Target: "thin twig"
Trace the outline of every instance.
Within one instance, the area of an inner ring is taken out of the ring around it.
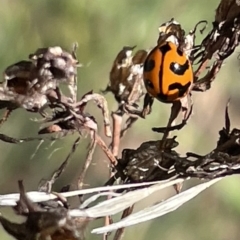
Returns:
[[[81,171],[81,173],[79,177],[78,176],[78,180],[77,187],[78,185],[78,190],[82,189],[84,184],[84,179],[86,175],[86,173],[92,161],[93,154],[96,146],[95,133],[94,131],[93,131],[90,145],[85,163]]]
[[[113,240],[120,240],[122,239],[125,228],[119,228],[116,232],[114,237]],[[130,215],[131,214],[132,214],[134,207],[134,205],[132,205],[132,206],[124,210],[121,218],[122,219]]]
[[[123,116],[113,112],[112,114],[113,128],[113,134],[112,143],[110,144],[110,148],[112,148],[112,151],[113,155],[117,157],[118,155],[120,142],[121,134],[121,128],[122,124]]]
[[[116,158],[111,151],[107,146],[100,136],[96,133],[96,136],[95,134],[97,144],[98,144],[107,156],[114,167],[115,166],[117,165],[117,160]]]
[[[51,180],[44,181],[46,180],[41,180],[40,184],[39,185],[39,191],[43,191],[50,192],[52,187],[52,186],[55,182],[60,176],[66,168],[72,156],[76,150],[78,145],[80,141],[80,137],[79,137],[75,140],[70,152],[67,157],[57,170],[54,171],[50,179]]]

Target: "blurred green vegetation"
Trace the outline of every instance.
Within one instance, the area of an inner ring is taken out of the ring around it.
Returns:
[[[180,22],[187,33],[200,20],[207,19],[210,27],[216,10],[219,0],[177,0],[173,1],[165,0],[80,0],[43,0],[39,1],[27,0],[2,0],[0,10],[0,68],[1,72],[9,65],[20,60],[28,58],[28,54],[34,52],[37,48],[58,45],[70,51],[73,42],[79,42],[78,57],[83,66],[79,71],[78,94],[80,96],[92,89],[97,92],[107,85],[109,72],[114,58],[119,50],[125,45],[136,45],[140,48],[149,48],[154,46],[158,33],[157,29],[160,24],[169,20],[173,17]],[[178,210],[168,215],[150,222],[128,228],[125,234],[125,239],[152,240],[160,239],[165,240],[175,239],[193,240],[223,240],[227,239],[238,240],[240,235],[240,230],[238,226],[240,218],[240,209],[239,205],[240,197],[238,183],[240,177],[234,176],[223,180]],[[238,128],[240,92],[239,72],[240,68],[236,53],[227,60],[211,90],[205,93],[193,93],[194,105],[194,114],[186,128],[178,133],[180,144],[178,150],[183,153],[189,151],[205,154],[215,146],[219,131],[224,123],[224,108],[228,98],[231,97],[230,113],[233,125]],[[17,180],[23,179],[27,190],[35,190],[40,179],[49,177],[51,173],[64,159],[67,155],[76,136],[70,136],[56,142],[52,145],[47,141],[42,144],[35,157],[31,158],[38,144],[37,142],[25,143],[18,145],[12,145],[1,142],[0,147],[1,156],[0,161],[0,194],[17,192]],[[162,126],[166,123],[170,109],[169,105],[156,102],[152,114],[145,120],[139,120],[124,139],[121,148],[127,147],[132,148],[137,147],[141,142],[160,137],[150,131],[152,126]],[[39,117],[19,109],[13,113],[1,131],[11,136],[20,137],[34,136],[38,129],[39,124],[29,119]],[[56,184],[56,190],[74,180],[78,175],[85,157],[88,140],[83,138],[79,147],[66,171]],[[84,182],[92,187],[103,184],[107,177],[107,159],[98,148],[94,155],[94,162]],[[155,202],[173,193],[171,188],[168,192],[150,199],[145,205]],[[108,93],[107,98],[110,110],[114,110],[117,106],[112,95]],[[4,240],[13,239],[1,230],[0,239]],[[89,240],[100,239],[100,236],[87,235]],[[95,115],[95,106],[90,104],[89,111]],[[101,113],[96,111],[97,120],[102,123]],[[0,210],[12,217],[7,209]],[[101,226],[104,221],[98,221],[95,225]],[[59,149],[50,157],[54,149]],[[202,38],[199,33],[198,42]],[[101,126],[100,133],[104,133]]]

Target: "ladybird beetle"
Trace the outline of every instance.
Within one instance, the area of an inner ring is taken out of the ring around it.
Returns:
[[[185,96],[188,93],[193,82],[193,72],[191,64],[186,54],[174,43],[170,41],[166,41],[161,44],[154,47],[148,55],[145,61],[144,66],[144,74],[143,72],[145,86],[148,92],[152,97],[157,98],[160,102],[170,103],[178,100]]]

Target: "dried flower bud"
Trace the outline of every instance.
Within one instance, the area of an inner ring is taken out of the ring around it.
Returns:
[[[71,54],[67,52],[62,50],[63,49],[57,46],[56,47],[42,48],[38,49],[35,53],[29,55],[29,57],[34,63],[40,71],[42,73],[48,74],[49,76],[52,75],[52,78],[64,81],[71,81],[72,77],[76,76],[77,72],[78,61]],[[50,73],[46,73],[48,69]]]
[[[136,46],[132,47],[124,47],[117,55],[113,63],[112,68],[110,72],[110,81],[104,93],[110,91],[114,94],[115,98],[118,103],[127,102],[130,95],[132,91],[138,74],[142,79],[143,65],[147,55],[147,51],[143,50],[138,50],[135,55],[132,55],[133,50]],[[144,90],[143,82],[142,80],[137,89],[138,89],[138,93],[135,100],[137,101],[143,94]]]

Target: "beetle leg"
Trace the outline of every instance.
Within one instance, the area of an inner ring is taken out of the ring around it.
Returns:
[[[154,101],[154,98],[147,93],[146,92],[144,99],[144,103],[142,113],[142,117],[145,118],[145,116],[151,113],[151,109]]]
[[[154,132],[165,133],[167,129],[168,133],[169,131],[178,130],[182,128],[183,126],[180,127],[181,124],[173,126],[172,125],[172,124],[177,117],[182,107],[182,105],[180,101],[177,101],[173,103],[171,110],[171,112],[167,126],[167,127],[152,128],[152,129]]]
[[[133,125],[138,119],[137,117],[130,116],[126,121],[126,126],[121,130],[120,137],[121,138],[124,136],[128,129],[132,127]]]
[[[171,112],[168,122],[167,126],[164,130],[164,132],[161,143],[160,144],[160,149],[163,149],[164,148],[167,137],[168,137],[171,130],[171,127],[173,127],[175,119],[177,118],[181,109],[182,105],[180,101],[175,101],[177,102],[174,102],[171,108]],[[154,130],[159,129],[157,128],[153,128]]]
[[[174,103],[171,110],[171,113],[167,127],[152,128],[153,131],[155,132],[164,133],[166,129],[169,131],[178,130],[182,129],[186,124],[188,120],[192,113],[193,107],[193,103],[190,96],[186,96],[186,97],[181,99],[179,102],[180,103],[180,109],[177,108],[179,107],[179,106],[176,105],[174,106],[177,102]],[[182,111],[183,115],[182,121],[180,124],[176,125],[169,125],[169,123],[174,121],[177,117],[180,111],[180,110]],[[178,114],[177,112],[178,110],[179,110]],[[173,109],[174,108],[176,109]]]

